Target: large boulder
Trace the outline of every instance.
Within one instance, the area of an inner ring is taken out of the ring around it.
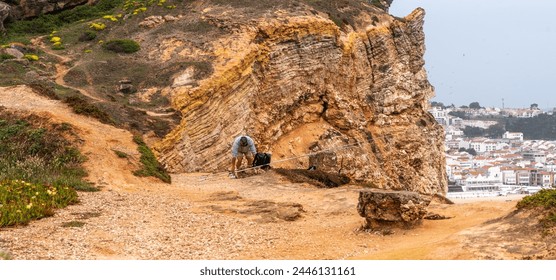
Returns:
[[[407,228],[411,228],[420,223],[427,213],[426,207],[430,204],[431,200],[430,196],[424,196],[414,192],[404,191],[367,190],[366,190],[360,192],[357,209],[360,216],[364,217],[366,222],[365,228],[374,230],[391,227]]]

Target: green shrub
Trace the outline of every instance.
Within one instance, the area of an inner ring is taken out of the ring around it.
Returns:
[[[543,213],[544,217],[539,220],[540,224],[543,228],[548,229],[552,228],[556,226],[556,189],[544,189],[532,195],[526,196],[515,206],[519,209],[528,209],[543,208],[545,212]],[[545,230],[544,235],[551,234],[552,230]]]
[[[556,189],[544,189],[532,195],[526,196],[520,201],[518,203],[516,207],[519,209],[523,208],[527,208],[542,207],[549,209],[556,209]]]
[[[111,40],[103,44],[103,47],[108,50],[118,53],[132,53],[136,52],[140,50],[140,47],[138,43],[132,40],[128,39],[117,39],[115,40]]]
[[[150,176],[158,178],[164,182],[171,183],[171,177],[166,171],[160,164],[151,150],[146,144],[140,136],[134,136],[133,139],[135,143],[139,145],[137,150],[141,153],[140,161],[142,164],[142,168],[133,172],[134,175],[141,177],[146,177]]]
[[[14,59],[15,57],[9,54],[2,53],[1,55],[0,53],[0,61],[6,60],[9,59]]]

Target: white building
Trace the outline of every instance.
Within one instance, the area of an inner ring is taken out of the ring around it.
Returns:
[[[511,169],[501,170],[502,176],[502,183],[505,185],[517,185],[517,178],[515,170]]]
[[[527,152],[523,152],[522,155],[523,159],[528,160],[532,162],[540,163],[544,164],[546,161],[546,155],[544,152],[538,151],[525,151]]]
[[[439,107],[434,107],[429,110],[429,111],[433,116],[438,123],[444,126],[448,125],[449,123],[449,119],[448,112],[450,111],[441,108]]]
[[[501,177],[496,177],[477,175],[479,176],[471,176],[467,178],[463,181],[462,189],[467,192],[468,191],[490,191],[499,190],[499,188],[502,183]]]
[[[510,132],[506,131],[503,135],[503,139],[516,140],[524,141],[523,140],[523,133],[519,132]]]

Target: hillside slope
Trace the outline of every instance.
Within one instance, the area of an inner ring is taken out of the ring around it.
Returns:
[[[427,111],[427,102],[434,94],[424,67],[424,11],[419,8],[405,18],[395,18],[386,12],[390,1],[216,1],[168,1],[160,5],[138,0],[101,18],[72,24],[34,41],[30,48],[42,54],[38,62],[31,62],[28,69],[4,62],[18,74],[4,82],[43,83],[61,92],[59,85],[82,95],[105,110],[119,126],[143,134],[155,150],[160,161],[170,172],[219,172],[228,170],[231,141],[238,135],[249,134],[254,138],[260,151],[273,153],[275,161],[298,157],[297,161],[283,161],[280,167],[303,168],[313,165],[324,171],[341,172],[356,181],[384,189],[415,191],[427,195],[446,193],[442,129]],[[116,53],[105,49],[108,42],[117,39],[133,40],[141,47],[135,53]],[[298,156],[317,153],[309,158]]]
[[[332,189],[323,189],[307,184],[292,184],[272,171],[240,180],[228,178],[226,173],[206,173],[174,174],[171,186],[152,179],[135,177],[131,174],[136,168],[136,149],[129,132],[107,126],[91,118],[76,115],[63,104],[35,94],[31,89],[24,87],[0,88],[0,105],[12,109],[24,110],[51,117],[52,121],[70,123],[83,140],[82,150],[90,159],[87,165],[89,180],[101,188],[101,192],[79,193],[80,203],[57,211],[55,216],[32,222],[27,226],[0,228],[0,250],[15,259],[56,259],[60,260],[81,259],[388,259],[554,259],[553,243],[528,227],[515,226],[518,221],[535,221],[521,216],[510,215],[519,197],[477,201],[458,201],[452,205],[432,203],[429,212],[453,218],[445,220],[424,220],[423,224],[412,230],[397,230],[386,236],[359,231],[365,220],[358,216],[356,208],[359,186],[350,185]],[[115,157],[114,149],[132,154],[131,161]],[[506,215],[510,218],[492,220]]]
[[[11,59],[2,61],[1,85],[38,84],[62,97],[78,95],[108,113],[115,127],[75,113],[60,101],[48,99],[21,85],[0,88],[0,106],[49,116],[54,121],[71,123],[83,141],[82,151],[88,158],[86,165],[90,180],[103,191],[96,193],[80,193],[81,203],[60,211],[53,217],[33,222],[26,227],[0,229],[0,247],[18,259],[333,259],[356,258],[387,259],[489,259],[554,258],[550,241],[540,245],[537,233],[520,240],[520,246],[512,246],[516,237],[490,228],[507,224],[505,219],[482,225],[485,221],[510,213],[516,201],[479,202],[450,205],[431,204],[429,211],[455,218],[441,221],[426,221],[413,231],[398,231],[385,236],[359,231],[362,221],[355,208],[360,184],[325,190],[306,184],[292,184],[273,172],[237,180],[228,179],[226,170],[231,139],[237,134],[248,133],[255,137],[260,150],[272,152],[276,160],[323,151],[319,156],[283,163],[284,167],[304,168],[315,163],[322,170],[342,172],[359,182],[378,188],[410,190],[426,194],[446,193],[442,130],[425,108],[433,93],[424,68],[423,10],[419,9],[401,20],[385,13],[386,1],[377,6],[365,1],[237,1],[174,1],[177,7],[154,6],[118,22],[107,18],[74,24],[50,36],[35,37],[25,48],[41,55],[38,61]],[[143,134],[168,169],[174,172],[171,186],[150,178],[137,178],[131,173],[138,168],[138,154],[131,132]],[[136,54],[110,53],[99,42],[128,37],[142,46]],[[94,40],[78,40],[93,22],[107,24]],[[480,239],[487,229],[490,236],[508,244],[501,248],[493,245],[490,239]],[[49,37],[59,36],[65,48],[53,51]],[[118,158],[115,150],[131,155],[128,159]],[[134,91],[118,90],[129,83]],[[70,226],[72,221],[82,222],[81,226]],[[356,148],[335,150],[346,145]]]

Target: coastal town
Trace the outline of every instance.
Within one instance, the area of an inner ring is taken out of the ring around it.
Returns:
[[[428,110],[445,129],[446,168],[449,184],[447,197],[456,198],[463,198],[489,196],[502,196],[514,194],[529,194],[537,192],[544,188],[552,188],[556,183],[556,141],[525,139],[523,132],[505,131],[501,137],[496,139],[483,137],[467,137],[464,133],[465,127],[475,127],[485,129],[498,123],[494,121],[484,120],[486,116],[498,117],[530,118],[543,114],[553,114],[553,111],[544,111],[536,107],[517,109],[484,108],[454,107],[432,107]],[[472,118],[465,120],[456,116],[462,113]]]

